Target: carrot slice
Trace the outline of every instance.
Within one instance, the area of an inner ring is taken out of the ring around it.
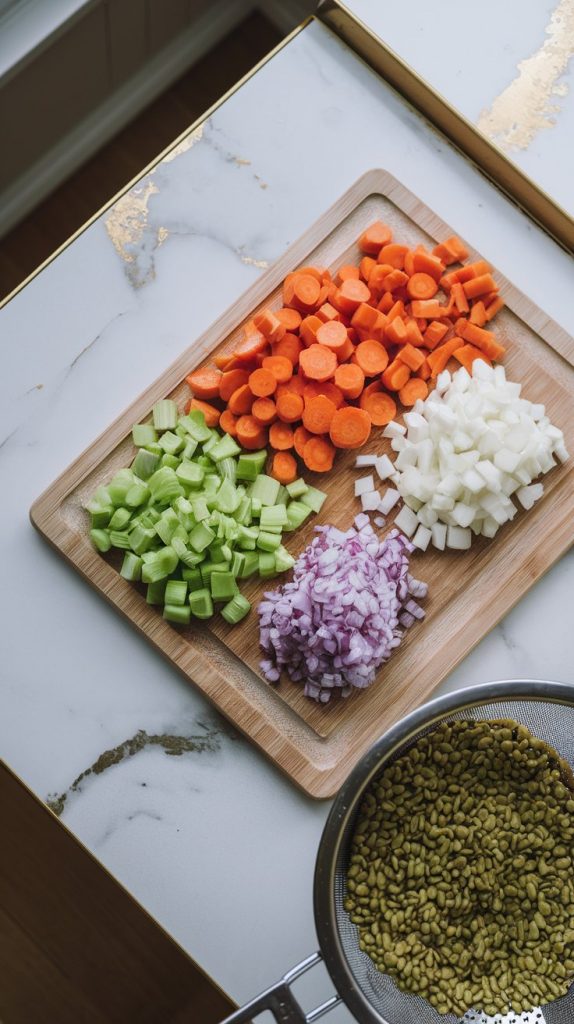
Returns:
[[[294,444],[294,431],[287,423],[275,422],[271,426],[269,432],[269,443],[274,449],[282,451],[293,448]]]
[[[415,273],[422,272],[432,277],[438,283],[445,270],[444,265],[441,260],[429,253],[420,249],[414,251],[413,260],[413,268]]]
[[[336,320],[340,320],[341,314],[328,301],[318,308],[316,316],[323,322],[326,322]]]
[[[359,280],[350,279],[343,282],[333,299],[333,303],[341,312],[352,315],[358,306],[364,302],[369,302],[371,297],[371,293],[368,287],[363,281]]]
[[[294,332],[298,330],[302,319],[300,312],[292,308],[284,307],[276,312],[276,316],[285,327],[287,332]]]
[[[349,279],[359,279],[360,275],[359,267],[352,264],[343,264],[337,272],[336,277],[340,283]]]
[[[474,345],[487,355],[492,360],[497,360],[504,354],[505,349],[501,344],[497,342],[493,333],[477,326],[465,320],[461,326],[460,331],[460,335],[465,341]]]
[[[358,365],[363,371],[366,377],[371,377],[379,375],[386,369],[389,359],[387,351],[381,343],[375,340],[365,340],[359,344],[355,350],[355,358]]]
[[[360,408],[368,412],[373,426],[383,426],[393,420],[396,414],[396,404],[392,397],[382,390],[381,384],[378,384],[378,390],[373,390],[368,393],[364,392],[360,399]]]
[[[378,310],[368,303],[361,303],[354,312],[351,319],[351,323],[354,328],[358,328],[370,330],[374,327],[377,322],[379,314]]]
[[[432,253],[440,259],[447,265],[457,262],[462,262],[468,258],[468,251],[458,236],[452,236],[433,248]]]
[[[307,442],[313,438],[313,435],[308,432],[304,427],[300,425],[294,430],[294,448],[298,455],[302,458],[304,457],[304,449]]]
[[[430,366],[428,362],[428,353],[422,365],[416,373],[416,376],[425,381],[431,377],[431,370]]]
[[[486,321],[486,312],[484,303],[482,300],[475,301],[471,307],[469,321],[480,327],[482,327]]]
[[[448,316],[449,307],[443,306],[435,299],[429,300],[413,300],[411,306],[412,314],[415,318],[434,319],[439,319],[444,316]]]
[[[448,331],[448,325],[433,319],[426,329],[423,336],[425,346],[432,350],[443,340]]]
[[[377,263],[388,263],[393,269],[403,270],[405,258],[409,251],[407,246],[394,243],[384,245],[379,252],[377,259]]]
[[[423,272],[415,272],[409,279],[407,285],[407,291],[410,297],[414,299],[432,299],[438,291],[438,284],[435,278],[428,274]]]
[[[428,386],[424,380],[415,377],[410,379],[399,391],[399,399],[403,406],[413,406],[418,399],[424,400],[428,394]]]
[[[213,360],[216,367],[224,372],[228,368],[228,364],[233,360],[233,356],[229,351],[224,353],[219,353],[213,356]]]
[[[192,391],[194,396],[201,399],[213,399],[219,397],[219,386],[222,375],[220,370],[214,367],[203,367],[194,371],[185,378],[187,383]]]
[[[384,386],[391,391],[399,391],[406,383],[410,376],[410,370],[407,365],[396,358],[388,367],[381,377]]]
[[[220,418],[221,412],[212,405],[202,400],[196,398],[192,398],[187,405],[186,410],[187,414],[193,410],[198,410],[204,414],[206,425],[212,428],[217,426]]]
[[[265,397],[256,399],[252,405],[251,414],[262,426],[267,426],[275,420],[277,414],[275,402],[270,398]]]
[[[286,485],[293,482],[297,477],[297,466],[295,458],[289,452],[283,451],[279,451],[274,456],[271,471],[271,476],[282,484]]]
[[[336,450],[327,438],[316,436],[310,438],[305,445],[303,450],[302,457],[305,464],[308,469],[313,472],[329,472],[332,468]]]
[[[362,446],[368,440],[371,430],[371,417],[366,410],[351,406],[347,406],[336,411],[331,422],[329,434],[332,442],[336,447],[346,449],[354,449]]]
[[[303,348],[303,344],[296,334],[286,333],[282,339],[272,347],[272,352],[274,356],[288,358],[293,367],[298,366],[300,353]]]
[[[286,331],[286,327],[271,309],[264,309],[253,318],[255,326],[265,337],[268,341],[272,342],[279,341]]]
[[[323,321],[316,315],[308,315],[302,320],[299,332],[301,338],[305,345],[309,346],[317,341],[317,332]]]
[[[248,450],[258,450],[264,447],[267,443],[267,432],[253,416],[249,415],[241,415],[237,421],[236,427],[237,431],[237,442],[244,448]]]
[[[248,334],[235,350],[234,357],[243,362],[252,358],[259,353],[267,349],[268,341],[264,334],[259,331]]]
[[[445,369],[449,359],[457,348],[461,348],[459,337],[455,337],[443,344],[429,355],[427,358],[428,363],[431,369],[431,376],[435,377]]]
[[[368,284],[370,274],[372,270],[376,265],[376,261],[370,256],[364,256],[361,260],[359,266],[360,275],[364,281]]]
[[[293,302],[300,308],[307,311],[315,307],[321,291],[321,284],[316,278],[309,273],[297,273],[293,282]]]
[[[292,391],[286,391],[277,395],[276,402],[278,418],[287,423],[295,422],[301,418],[304,407],[304,400],[300,395]],[[287,384],[282,387],[288,387]]]
[[[420,347],[424,345],[424,339],[418,326],[417,322],[413,317],[406,321],[406,333],[408,342],[415,347]]]
[[[306,404],[313,399],[321,395],[327,397],[338,409],[343,403],[343,395],[340,389],[334,384],[329,381],[320,383],[312,381],[304,385],[303,397]]]
[[[231,413],[228,408],[221,413],[219,421],[219,426],[221,430],[233,437],[237,437],[237,424],[238,418]]]
[[[219,382],[219,397],[226,402],[230,399],[232,394],[240,387],[248,382],[249,374],[247,370],[241,369],[232,369],[234,370],[225,371],[222,375]]]
[[[340,389],[342,396],[348,399],[354,399],[360,396],[364,386],[365,379],[365,375],[359,364],[347,363],[338,366],[335,372],[335,384]]]
[[[330,349],[323,345],[318,344],[314,344],[300,353],[300,366],[306,376],[312,380],[325,381],[333,377],[337,366],[337,358],[334,352]],[[347,285],[361,283],[350,281],[345,283]]]
[[[386,275],[383,281],[383,290],[393,292],[407,284],[409,279],[408,275],[401,270],[394,269]]]
[[[462,284],[456,282],[452,285],[451,294],[451,304],[454,304],[454,308],[461,313],[468,313],[470,308],[469,306],[467,297]]]
[[[277,398],[282,394],[296,394],[303,397],[304,390],[306,383],[303,375],[297,374],[292,377],[286,384],[278,384],[277,391],[274,400],[277,401]]]
[[[498,290],[496,283],[490,273],[485,273],[469,280],[462,284],[466,297],[472,299]]]
[[[425,355],[421,352],[420,348],[412,346],[410,343],[408,343],[400,348],[397,354],[397,358],[403,362],[409,367],[411,371],[415,372],[421,367],[425,360]]]
[[[233,392],[228,402],[228,409],[235,415],[241,416],[250,413],[253,402],[253,394],[248,384],[244,384]]]
[[[392,231],[390,227],[378,219],[370,225],[361,235],[358,241],[359,247],[363,253],[377,255],[381,248],[389,243],[392,237]]]
[[[485,315],[486,317],[486,321],[489,322],[505,305],[504,301],[501,297],[497,297],[486,305]]]
[[[261,367],[250,374],[249,379],[249,387],[253,395],[259,398],[264,397],[268,397],[274,393],[277,387],[277,380],[274,375],[270,370]]]
[[[453,352],[453,356],[467,369],[469,373],[472,373],[472,364],[477,359],[481,359],[489,365],[492,365],[488,356],[481,350],[470,344],[465,344]]]
[[[388,314],[395,304],[395,301],[391,293],[385,292],[382,297],[377,306],[378,310],[384,314]]]
[[[387,323],[385,330],[385,336],[388,342],[392,344],[402,345],[407,343],[408,339],[407,334],[407,328],[405,322],[399,315],[390,320],[390,314],[389,316],[390,322]]]
[[[317,331],[316,336],[316,341],[320,344],[325,346],[337,354],[344,348],[348,338],[348,334],[347,329],[341,321],[337,320],[332,320],[322,324]]]
[[[278,355],[272,355],[264,358],[262,362],[262,369],[270,372],[278,383],[286,383],[292,377],[293,371],[293,365],[287,357]]]
[[[323,434],[328,432],[331,422],[336,411],[336,407],[334,403],[324,395],[320,395],[305,403],[305,407],[302,416],[302,421],[305,428],[312,434]]]

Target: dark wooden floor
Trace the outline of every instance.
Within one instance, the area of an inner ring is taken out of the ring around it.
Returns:
[[[0,242],[0,298],[9,293],[95,212],[280,41],[279,30],[258,12],[247,19],[50,196]]]

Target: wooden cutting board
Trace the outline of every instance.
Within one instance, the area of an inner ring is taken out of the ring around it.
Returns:
[[[359,179],[243,296],[166,370],[44,493],[30,510],[34,526],[191,681],[305,791],[314,797],[332,797],[360,756],[392,723],[428,698],[437,685],[571,544],[574,534],[574,458],[544,476],[544,496],[528,514],[522,511],[491,540],[477,539],[469,552],[415,552],[411,571],[429,584],[425,621],[412,627],[398,651],[380,671],[372,688],[320,706],[302,696],[302,688],[285,679],[276,687],[268,686],[259,674],[258,621],[254,610],[238,627],[230,628],[219,616],[210,624],[181,629],[164,622],[158,610],[145,604],[144,588],[128,583],[117,574],[118,559],[101,557],[90,545],[84,504],[94,490],[134,458],[130,426],[147,418],[154,401],[169,396],[183,405],[190,392],[182,380],[191,369],[205,362],[213,351],[232,350],[244,322],[263,306],[280,307],[281,282],[287,273],[306,262],[333,267],[358,259],[356,240],[366,225],[379,218],[390,224],[399,240],[413,246],[421,242],[431,245],[455,232],[386,171],[371,170]],[[525,397],[545,404],[552,421],[564,431],[567,447],[574,454],[574,340],[497,272],[506,307],[495,320],[496,333],[507,347],[505,366],[510,379],[522,382]],[[296,556],[307,545],[318,522],[347,528],[360,508],[353,495],[355,453],[340,453],[330,475],[305,474],[308,480],[329,493],[322,510],[294,534],[288,534],[287,547]],[[256,603],[270,583],[251,579],[243,589],[249,600]],[[376,430],[364,451],[390,452],[390,444]],[[477,253],[468,242],[472,259],[491,255]]]

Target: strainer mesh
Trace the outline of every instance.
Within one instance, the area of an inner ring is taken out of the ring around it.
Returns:
[[[335,870],[335,913],[341,944],[356,984],[373,1008],[387,1024],[453,1024],[458,1019],[452,1015],[441,1015],[425,1000],[418,996],[401,992],[390,977],[378,971],[368,956],[360,950],[358,930],[344,909],[346,893],[346,873],[349,846],[355,819],[362,797],[363,790],[357,795],[353,814],[343,834]],[[381,762],[381,770],[401,755],[420,738],[444,722],[459,719],[512,719],[524,725],[537,737],[548,743],[574,768],[574,707],[541,700],[529,700],[491,702],[450,712],[431,725],[416,731],[392,755]],[[548,1024],[574,1024],[574,985],[566,996],[543,1007],[540,1019]],[[510,1014],[504,1018],[505,1024],[522,1024],[523,1016]],[[464,1023],[474,1020],[470,1012],[464,1019]],[[529,1015],[524,1015],[524,1021],[534,1019]],[[487,1019],[477,1015],[477,1022]]]

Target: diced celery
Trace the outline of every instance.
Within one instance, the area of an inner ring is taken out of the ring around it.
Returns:
[[[196,460],[195,460],[197,464],[202,466],[206,470],[206,474],[209,471],[213,471],[215,467],[208,455],[205,455],[202,454],[197,456]]]
[[[198,553],[194,551],[187,550],[179,556],[183,565],[189,568],[194,568],[204,561],[205,555],[202,553]]]
[[[182,536],[178,536],[176,531],[171,540],[171,545],[178,556],[179,559],[183,561],[186,557],[188,553],[187,540],[187,534],[184,541]]]
[[[205,471],[203,467],[191,461],[186,460],[181,462],[176,471],[179,481],[190,488],[199,489],[201,486],[205,476]]]
[[[187,598],[187,589],[188,591],[187,581],[183,580],[168,580],[165,591],[165,605],[185,605]]]
[[[161,517],[161,512],[157,508],[149,507],[138,514],[143,526],[153,526]]]
[[[213,600],[220,601],[229,601],[238,591],[236,582],[232,572],[213,572],[210,577],[210,589]]]
[[[245,494],[241,499],[239,505],[234,514],[235,519],[239,524],[249,525],[251,521],[251,499]]]
[[[213,475],[206,474],[203,487],[204,496],[208,499],[212,496],[216,495],[222,482],[217,474],[211,474]]]
[[[187,582],[190,593],[191,592],[202,588],[203,584],[200,570],[197,568],[184,568],[182,571],[182,578]]]
[[[126,496],[125,502],[128,508],[136,508],[141,506],[147,502],[150,496],[150,490],[142,483],[135,484],[131,487]]]
[[[238,593],[221,609],[221,616],[230,624],[235,625],[245,617],[250,610],[251,606],[248,600],[242,594]]]
[[[148,604],[155,605],[164,605],[164,596],[167,583],[166,584],[166,579],[148,583],[147,587],[146,600]]]
[[[282,545],[277,548],[274,554],[275,556],[275,568],[278,573],[287,571],[293,567],[295,563],[295,559]]]
[[[205,587],[194,591],[189,594],[189,605],[193,616],[200,619],[207,619],[212,617],[213,613],[213,605],[210,591]]]
[[[101,485],[96,491],[85,506],[85,507],[88,512],[96,511],[104,507],[108,507],[111,505],[111,501],[107,487]]]
[[[192,459],[196,451],[198,446],[198,442],[192,438],[188,438],[182,453],[181,452],[181,457],[188,460]]]
[[[237,537],[237,545],[243,550],[255,550],[258,533],[258,528],[250,527],[239,525]]]
[[[109,551],[112,545],[108,531],[103,529],[90,529],[90,539],[97,550],[103,553]]]
[[[245,567],[246,559],[246,554],[242,552],[234,551],[231,566],[231,571],[236,578],[240,577]]]
[[[128,547],[131,547],[132,551],[139,555],[149,550],[156,538],[156,532],[154,528],[143,527],[140,523],[133,528],[129,535]]]
[[[192,513],[195,519],[198,523],[209,517],[209,510],[206,501],[204,497],[191,498]]]
[[[259,555],[259,574],[261,578],[269,578],[275,576],[276,572],[275,565],[275,556],[273,552],[266,552],[262,551]]]
[[[130,470],[130,477],[126,479],[125,477],[120,477],[119,474],[115,477],[108,486],[109,496],[112,504],[116,507],[125,505],[125,498],[127,494],[134,482],[133,474]]]
[[[176,513],[181,524],[188,532],[196,525],[196,521],[193,515],[191,503],[188,499],[179,496],[173,503],[173,509]]]
[[[105,527],[109,525],[114,513],[113,506],[102,507],[97,508],[93,505],[90,513],[91,525],[92,528],[97,529]]]
[[[174,429],[174,433],[181,439],[186,443],[188,436],[186,430],[181,425],[178,420],[178,423]]]
[[[179,465],[180,460],[177,456],[167,453],[162,455],[160,462],[160,466],[170,468],[176,470]]]
[[[230,434],[224,434],[217,442],[214,447],[210,449],[209,454],[213,462],[217,463],[223,460],[231,458],[241,452],[241,448]]]
[[[169,545],[176,530],[181,524],[176,512],[169,506],[161,515],[154,527],[155,531],[161,539],[165,545]]]
[[[216,505],[214,506],[221,512],[231,514],[235,511],[239,504],[240,499],[237,494],[237,491],[233,483],[227,479],[223,479],[215,496]]]
[[[203,523],[200,522],[192,531],[189,536],[189,544],[195,551],[200,552],[205,550],[212,542],[215,538],[214,532],[207,526]]]
[[[255,480],[252,487],[250,495],[252,499],[260,500],[262,506],[273,506],[279,493],[280,485],[279,481],[264,474],[260,474]]]
[[[219,436],[215,432],[211,432],[211,436],[207,440],[203,442],[202,446],[204,455],[209,455],[211,460],[211,451],[218,446]]]
[[[259,553],[256,551],[246,551],[244,555],[245,559],[245,564],[239,578],[244,579],[248,578],[256,572],[258,571],[259,565]]]
[[[155,403],[152,410],[154,427],[160,431],[173,430],[177,424],[178,420],[178,410],[177,405],[173,400],[165,399]]]
[[[229,457],[221,460],[216,464],[219,475],[223,478],[229,479],[232,483],[236,483],[236,462],[234,458]]]
[[[221,553],[224,557],[225,560],[231,562],[233,555],[232,549],[228,544],[224,544],[221,549]]]
[[[150,423],[143,424],[135,424],[132,428],[132,437],[134,445],[140,448],[157,441],[157,434],[154,426]]]
[[[158,552],[157,548],[142,552],[141,557],[144,564],[151,560],[155,558]]]
[[[163,611],[163,618],[168,621],[181,625],[187,625],[190,623],[191,615],[191,608],[187,605],[165,604]]]
[[[114,530],[109,530],[109,539],[112,547],[122,550],[129,550],[132,546],[131,537],[127,532]]]
[[[176,434],[170,430],[167,430],[161,437],[158,442],[163,451],[167,454],[172,455],[178,454],[185,446],[185,442]]]
[[[287,523],[287,510],[285,505],[280,504],[273,506],[267,506],[262,508],[260,518],[260,529],[265,530],[272,526],[284,527]]]
[[[261,451],[247,453],[243,452],[239,457],[237,465],[237,479],[251,481],[255,481],[263,469],[267,458],[267,450],[259,450]]]
[[[251,495],[251,511],[252,519],[259,518],[262,508],[262,504],[259,498],[255,498]]]
[[[226,555],[222,553],[224,545],[220,542],[215,542],[210,546],[209,553],[210,559],[215,563],[222,562],[227,560]]]
[[[280,505],[286,506],[289,499],[289,496],[286,488],[284,485],[280,485],[275,504]]]
[[[286,485],[286,489],[291,499],[296,499],[305,493],[309,489],[303,478],[299,478],[291,483]]]
[[[131,468],[135,475],[142,480],[147,480],[156,470],[160,463],[160,454],[155,454],[144,448],[141,447],[132,463]]]
[[[203,413],[193,408],[188,414],[180,418],[178,422],[195,441],[202,443],[211,437],[211,430],[207,427]]]
[[[130,551],[126,551],[120,571],[120,575],[125,579],[129,581],[139,581],[141,578],[142,567],[143,563],[141,557]]]
[[[144,563],[142,570],[142,580],[145,584],[167,578],[175,569],[178,563],[178,557],[172,547],[168,546],[156,552],[155,558]]]
[[[287,523],[284,527],[280,526],[270,525],[265,528],[265,532],[272,534],[276,534],[281,535],[282,531],[287,528]]]
[[[317,513],[321,510],[323,504],[327,496],[323,491],[309,485],[306,492],[301,497],[301,503],[305,505],[314,512]]]
[[[145,446],[145,450],[160,457],[161,457],[163,451],[157,442],[152,443]]]
[[[281,544],[281,535],[262,531],[260,531],[256,543],[257,548],[265,552],[275,551]]]
[[[311,513],[311,509],[307,506],[298,501],[291,501],[287,507],[287,515],[288,525],[283,529],[288,530],[295,530],[306,520]]]
[[[162,467],[153,474],[148,483],[153,499],[157,504],[166,504],[180,496],[184,496],[184,492],[173,469],[168,467]]]

